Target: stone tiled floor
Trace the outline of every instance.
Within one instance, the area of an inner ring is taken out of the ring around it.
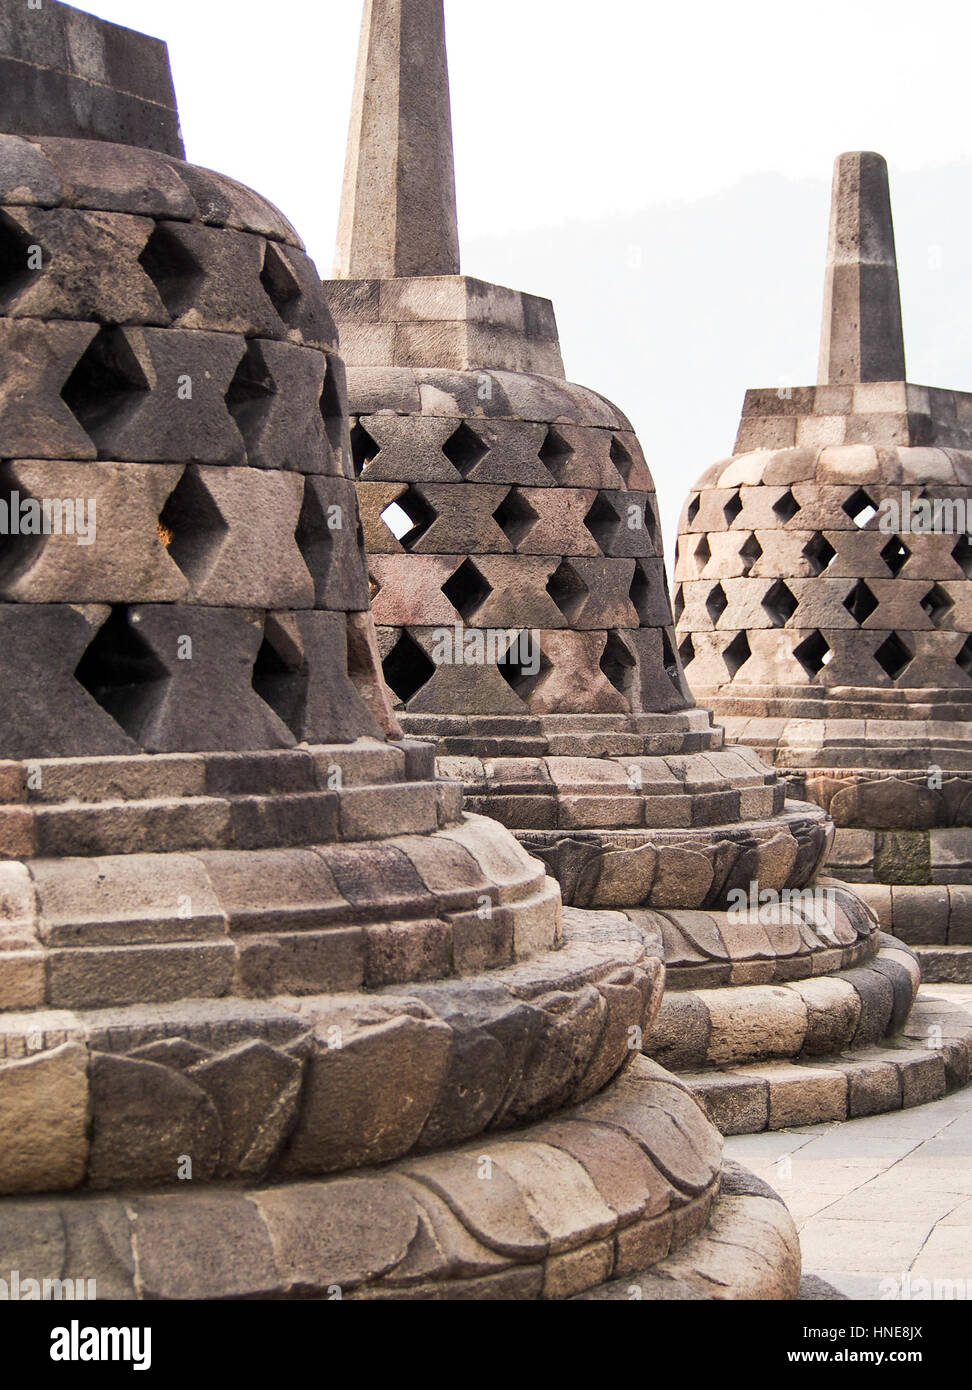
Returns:
[[[972,1297],[972,1086],[945,1099],[912,1109],[847,1122],[734,1137],[726,1140],[726,1155],[742,1163],[772,1184],[789,1206],[801,1235],[804,1273],[821,1277],[853,1299],[889,1297],[892,1289],[881,1281],[895,1280],[910,1298],[927,1296],[918,1280],[962,1281],[957,1294]]]

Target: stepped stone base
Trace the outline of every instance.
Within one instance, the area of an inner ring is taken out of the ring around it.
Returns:
[[[848,1048],[867,1047],[900,1030],[905,1024],[919,990],[920,974],[914,955],[891,938],[883,937],[881,947],[872,958],[842,971],[779,983],[666,992],[657,1021],[645,1041],[645,1050],[663,1065],[680,1071],[701,1066],[730,1066],[832,1055]]]
[[[727,1161],[723,1166],[720,1190],[707,1229],[684,1247],[646,1271],[614,1280],[577,1297],[583,1300],[608,1301],[630,1301],[634,1299],[677,1301],[787,1300],[804,1297],[799,1240],[789,1210],[773,1190],[740,1165]]]
[[[369,1299],[565,1299],[620,1279],[643,1284],[643,1297],[794,1297],[799,1285],[799,1248],[789,1214],[761,1185],[732,1173],[723,1185],[720,1138],[688,1091],[647,1059],[637,1057],[627,1072],[597,1097],[549,1122],[475,1142],[445,1154],[412,1158],[390,1167],[282,1186],[151,1192],[130,1189],[110,1196],[73,1194],[8,1200],[1,1211],[5,1259],[25,1277],[97,1278],[100,1299],[336,1298]]]
[[[921,969],[923,979],[929,983],[955,983],[972,985],[972,945],[954,946],[918,946],[914,947]]]
[[[701,1100],[711,1119],[724,1134],[744,1134],[847,1119],[907,1108],[939,1098],[968,1084],[972,1057],[972,991],[964,986],[923,987],[903,1029],[880,1046],[855,1048],[824,1059],[764,1062],[735,1067],[681,1073],[681,1077]]]

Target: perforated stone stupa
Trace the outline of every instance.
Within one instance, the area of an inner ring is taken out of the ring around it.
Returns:
[[[969,979],[972,962],[972,743],[972,541],[972,395],[907,383],[887,167],[879,154],[855,152],[836,160],[818,386],[747,392],[734,456],[709,468],[694,487],[681,517],[675,604],[682,660],[696,695],[713,706],[732,739],[757,748],[807,797],[828,810],[838,827],[828,867],[858,887],[888,930],[916,947],[930,979]]]
[[[432,744],[402,737],[380,681],[355,497],[343,369],[322,285],[292,226],[255,192],[154,146],[95,141],[32,46],[83,23],[75,11],[45,0],[43,30],[14,0],[0,0],[0,34],[31,55],[59,124],[0,137],[0,449],[7,516],[68,499],[85,512],[86,536],[11,531],[4,537],[0,605],[4,652],[0,714],[0,1263],[25,1278],[96,1279],[99,1298],[550,1298],[630,1298],[632,1281],[649,1297],[793,1297],[799,1282],[799,1248],[788,1212],[760,1183],[722,1160],[721,1137],[684,1085],[636,1050],[660,1006],[664,970],[656,937],[625,913],[562,912],[558,886],[500,824],[462,811],[460,785],[434,779]],[[164,47],[82,17],[110,51],[155,54],[157,85],[168,79]],[[0,87],[0,131],[13,122]]]
[[[652,478],[629,420],[599,394],[565,381],[551,304],[460,276],[442,5],[377,2],[366,7],[334,279],[326,283],[347,359],[353,454],[383,672],[407,732],[436,740],[439,772],[463,782],[467,808],[501,820],[559,882],[566,902],[584,909],[620,909],[650,935],[668,963],[669,992],[645,1048],[689,1075],[723,1129],[739,1131],[900,1106],[909,1071],[908,1104],[967,1076],[967,1052],[957,1043],[952,1068],[916,1048],[862,1061],[864,1052],[904,1027],[920,980],[913,955],[901,943],[881,939],[876,921],[851,890],[835,889],[832,902],[804,893],[828,847],[832,824],[819,807],[785,799],[784,780],[747,748],[728,749],[706,710],[694,707],[678,658]],[[430,123],[437,183],[411,186],[413,131]],[[754,885],[791,903],[769,923],[728,909]],[[808,1058],[837,1059],[822,1073]],[[381,183],[360,172],[381,168]]]

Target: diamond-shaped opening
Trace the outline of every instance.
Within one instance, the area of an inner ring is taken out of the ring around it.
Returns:
[[[467,559],[441,587],[444,594],[466,622],[471,621],[475,612],[492,591],[492,587],[472,561]]]
[[[489,448],[484,442],[464,421],[442,446],[442,451],[463,477],[467,477],[476,466],[489,453]]]
[[[967,578],[972,578],[972,544],[968,535],[963,532],[951,552],[952,557],[960,567]]]
[[[923,598],[920,605],[935,627],[939,627],[950,609],[954,606],[954,601],[944,589],[936,582]]]
[[[634,464],[634,460],[631,454],[622,442],[616,436],[611,439],[610,459],[627,487],[629,485],[630,477]]]
[[[0,583],[7,583],[30,566],[45,543],[44,536],[23,531],[24,526],[29,524],[31,532],[42,525],[43,518],[40,511],[43,499],[33,498],[21,484],[17,483],[3,471],[0,475],[0,559]]]
[[[972,678],[972,634],[966,640],[955,658],[956,663],[967,677]]]
[[[493,514],[493,518],[514,547],[518,546],[526,537],[538,519],[538,513],[526,499],[519,489],[514,487],[507,494],[500,505]]]
[[[132,402],[133,398],[148,391],[149,385],[139,364],[122,334],[114,329],[106,327],[101,329],[77,363],[61,391],[62,398],[87,433],[97,440],[99,429]]]
[[[350,438],[354,473],[355,478],[360,477],[364,470],[378,455],[381,449],[359,419],[351,430]]]
[[[614,538],[620,525],[620,519],[614,508],[603,493],[599,492],[584,519],[584,524],[597,543],[602,553],[607,554],[612,547]]]
[[[866,583],[859,579],[853,588],[843,601],[843,605],[859,625],[862,625],[878,606],[878,601]]]
[[[663,547],[661,527],[658,513],[653,499],[649,498],[645,505],[645,524],[654,554],[660,557],[663,553]]]
[[[579,614],[589,593],[589,587],[569,561],[565,559],[551,576],[546,586],[549,595],[568,621],[573,622]]]
[[[551,663],[539,646],[537,634],[523,629],[512,640],[497,665],[498,670],[510,687],[524,702],[528,702],[533,692],[551,668]]]
[[[682,675],[674,647],[668,629],[662,628],[663,663],[667,674],[678,691],[682,693]]]
[[[874,654],[875,659],[892,681],[898,678],[913,658],[913,654],[896,632],[892,632],[877,649]]]
[[[700,494],[696,493],[691,496],[688,503],[687,512],[687,521],[689,525],[695,520],[699,512],[701,500]]]
[[[403,631],[398,640],[383,661],[382,666],[385,681],[389,688],[402,703],[407,704],[421,688],[425,686],[435,672],[435,665],[407,631]]]
[[[550,427],[539,452],[539,459],[557,482],[562,484],[566,481],[569,462],[575,451],[555,428]]]
[[[204,277],[200,264],[169,227],[162,223],[157,223],[139,257],[139,261],[146,273],[153,282],[166,308],[173,317],[178,317],[191,307],[197,296],[199,286]]]
[[[897,576],[910,556],[911,552],[901,539],[897,536],[893,536],[880,551],[880,556],[893,576]]]
[[[145,709],[156,699],[159,683],[169,678],[164,665],[139,634],[126,605],[114,605],[110,614],[86,649],[74,673],[74,677],[107,713],[129,733],[138,729]]]
[[[704,533],[700,538],[694,553],[694,559],[696,574],[700,577],[711,557],[711,552],[707,537]]]
[[[381,590],[382,586],[369,570],[368,575],[369,598],[373,602]]]
[[[745,631],[739,631],[730,644],[724,649],[722,655],[730,678],[732,680],[751,655],[751,649]]]
[[[816,677],[832,658],[832,649],[818,630],[811,634],[794,649],[794,656],[801,665],[811,679]]]
[[[335,457],[340,457],[343,453],[345,443],[349,436],[344,394],[341,389],[339,379],[328,357],[325,367],[325,376],[319,406],[329,444]],[[343,471],[347,472],[345,464]]]
[[[714,626],[717,622],[728,606],[728,599],[721,584],[717,583],[709,592],[706,601],[706,610]]]
[[[743,577],[748,577],[752,569],[763,553],[763,549],[755,534],[750,535],[740,550],[740,557],[743,562]]]
[[[9,302],[27,285],[39,271],[30,269],[30,246],[37,244],[7,215],[0,211],[0,302]],[[46,267],[47,257],[42,249],[41,264]]]
[[[274,711],[283,722],[298,736],[302,735],[309,685],[309,673],[302,652],[289,633],[272,616],[268,616],[265,626],[263,639],[253,669],[251,681],[254,690]]]
[[[313,580],[315,589],[315,604],[327,607],[326,598],[336,556],[349,553],[340,544],[340,534],[354,523],[354,516],[348,516],[344,507],[324,500],[309,484],[304,490],[303,500],[295,533],[295,539],[302,557]],[[360,554],[364,549],[359,525],[358,545]],[[372,592],[372,598],[381,586],[376,585]],[[406,530],[412,525],[405,517]]]
[[[684,586],[680,583],[676,588],[673,605],[673,614],[676,624],[681,618],[685,610]]]
[[[636,561],[632,582],[629,589],[629,598],[637,613],[640,624],[649,625],[654,607],[652,585],[641,561]],[[682,593],[680,584],[677,597]]]
[[[784,627],[795,612],[798,606],[798,601],[784,581],[776,580],[762,599],[762,605],[772,621],[774,627]]]
[[[822,533],[816,532],[803,549],[802,554],[807,560],[814,576],[821,574],[830,564],[838,552]]]
[[[681,642],[678,649],[678,653],[683,669],[689,665],[696,655],[691,635],[689,633]]]
[[[404,494],[382,511],[381,517],[392,533],[398,539],[405,550],[412,550],[436,519],[436,511],[415,486],[410,486]]]
[[[174,490],[169,496],[159,517],[160,537],[171,558],[194,586],[200,584],[210,572],[215,561],[228,526],[194,467],[187,467]]]
[[[601,670],[613,687],[631,703],[631,696],[636,670],[635,658],[619,633],[613,630],[608,632],[604,650],[599,663]]]
[[[801,506],[794,496],[792,490],[788,490],[781,496],[773,506],[772,510],[782,524],[786,524],[801,510]]]
[[[727,526],[731,527],[733,523],[743,510],[743,504],[739,490],[736,490],[728,500],[722,509]]]
[[[225,398],[227,406],[242,434],[248,439],[260,428],[269,410],[271,398],[276,394],[277,387],[268,369],[258,342],[254,340],[249,342],[228,389]]]
[[[264,290],[281,319],[289,325],[293,322],[301,297],[300,284],[292,269],[274,243],[268,239],[260,277]]]
[[[877,513],[877,509],[872,499],[863,488],[857,488],[843,504],[843,509],[858,528],[864,529]]]

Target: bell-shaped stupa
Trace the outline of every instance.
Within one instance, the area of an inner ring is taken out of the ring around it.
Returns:
[[[98,1298],[629,1298],[635,1281],[646,1297],[793,1297],[799,1281],[799,1249],[790,1215],[758,1182],[722,1161],[721,1137],[684,1085],[637,1051],[659,1008],[664,970],[656,939],[623,913],[562,912],[558,886],[500,824],[462,811],[460,786],[435,779],[432,745],[402,737],[380,680],[354,485],[343,369],[322,284],[290,224],[249,188],[183,161],[165,46],[48,0],[40,11],[0,0],[0,67],[15,66],[37,101],[25,109],[17,85],[0,87],[0,146],[0,447],[4,527],[0,575],[0,1136],[0,1252],[21,1280],[95,1280]]]
[[[723,1129],[738,1131],[859,1114],[902,1104],[905,1070],[928,1059],[916,1048],[864,1066],[861,1053],[904,1027],[920,980],[912,952],[881,937],[875,918],[849,889],[810,886],[833,830],[820,807],[785,799],[785,780],[747,748],[727,748],[708,711],[694,706],[679,663],[652,478],[630,422],[604,397],[566,381],[550,302],[461,276],[442,0],[371,0],[365,10],[336,265],[327,289],[347,364],[353,452],[383,673],[406,731],[436,740],[439,771],[464,783],[467,807],[501,820],[559,881],[566,902],[583,909],[620,909],[654,937],[667,962],[669,990],[645,1050],[685,1071]],[[932,1095],[945,1087],[945,1064],[938,1058]],[[837,1058],[825,1073],[813,1059]]]
[[[926,979],[972,981],[972,394],[911,385],[906,378],[894,234],[886,163],[877,153],[840,155],[835,166],[818,386],[747,391],[734,457],[707,470],[693,489],[681,519],[676,575],[676,609],[682,661],[696,695],[714,708],[730,738],[758,749],[808,798],[828,810],[838,828],[827,866],[866,897],[887,930],[917,948]]]

